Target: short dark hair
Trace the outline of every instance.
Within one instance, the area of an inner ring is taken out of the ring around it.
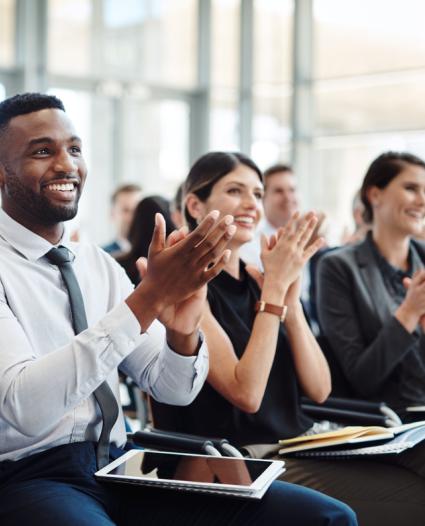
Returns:
[[[370,224],[373,220],[373,210],[368,198],[368,189],[375,186],[381,189],[385,188],[395,177],[409,165],[413,165],[420,166],[425,169],[425,162],[415,155],[405,152],[397,152],[389,151],[380,155],[372,162],[367,171],[360,190],[360,196],[365,208],[363,214],[364,221]]]
[[[273,165],[268,168],[264,171],[264,182],[265,188],[267,185],[267,180],[269,177],[278,173],[284,172],[288,172],[293,173],[293,170],[291,166],[286,164],[280,163]]]
[[[184,184],[184,194],[192,193],[196,195],[201,201],[205,201],[209,196],[214,186],[220,179],[228,174],[242,164],[252,169],[258,176],[262,183],[263,179],[262,173],[256,164],[247,156],[238,152],[224,152],[216,151],[205,154],[196,161],[191,168]],[[191,231],[196,227],[196,221],[189,213],[185,205],[184,210],[185,218]]]
[[[139,185],[134,183],[131,183],[127,184],[123,184],[119,186],[116,188],[111,196],[111,202],[113,205],[116,201],[118,196],[123,193],[127,193],[140,192],[142,191],[142,187]]]
[[[22,94],[18,94],[6,99],[0,103],[0,135],[6,130],[11,119],[18,116],[27,114],[45,109],[57,109],[65,111],[64,105],[61,100],[54,96],[40,93],[26,93]]]

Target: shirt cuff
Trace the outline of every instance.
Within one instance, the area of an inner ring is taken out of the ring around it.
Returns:
[[[199,332],[199,337],[201,340],[201,345],[196,355],[190,356],[181,355],[170,348],[166,340],[165,339],[164,352],[164,362],[169,370],[177,370],[189,379],[192,379],[192,393],[194,390],[198,392],[202,386],[208,373],[209,365],[209,358],[208,349],[204,335],[201,330]]]
[[[115,307],[104,316],[100,322],[102,329],[110,340],[115,344],[115,348],[119,350],[120,355],[124,357],[134,350],[134,349],[140,342],[140,333],[141,329],[138,321],[131,310],[125,302],[124,302]]]

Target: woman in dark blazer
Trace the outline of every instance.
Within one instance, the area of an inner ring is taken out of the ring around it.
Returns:
[[[323,257],[318,266],[318,312],[321,328],[334,358],[342,369],[346,380],[355,395],[367,399],[386,402],[402,412],[407,406],[425,404],[425,339],[422,328],[425,324],[425,245],[413,239],[422,235],[425,212],[425,163],[417,157],[407,153],[388,152],[381,155],[371,164],[363,181],[361,197],[365,207],[365,219],[372,222],[372,228],[363,242],[334,251]]]

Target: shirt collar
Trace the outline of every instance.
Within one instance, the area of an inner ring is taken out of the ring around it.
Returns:
[[[406,272],[390,264],[379,251],[373,239],[371,230],[367,234],[366,239],[374,254],[381,271],[390,277],[406,277],[404,276],[412,277],[415,271],[422,267],[420,256],[412,243],[409,244],[408,261],[408,268]]]
[[[65,246],[75,256],[75,251],[72,246],[69,230],[65,225],[63,236],[57,245],[53,245],[48,241],[42,237],[36,234],[11,218],[3,209],[0,209],[0,236],[4,238],[11,246],[29,260],[35,261],[42,257],[54,246]]]

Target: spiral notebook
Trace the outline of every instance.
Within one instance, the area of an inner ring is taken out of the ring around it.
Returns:
[[[415,446],[425,440],[425,424],[419,427],[415,427],[399,433],[395,437],[377,445],[362,447],[362,446],[351,448],[335,448],[298,451],[293,454],[297,457],[322,458],[349,458],[365,456],[397,455]]]

